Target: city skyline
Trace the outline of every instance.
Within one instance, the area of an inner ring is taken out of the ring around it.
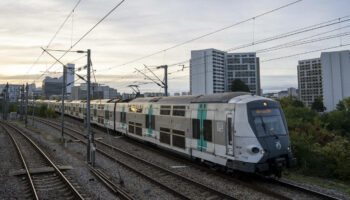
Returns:
[[[350,6],[346,0],[335,3],[328,1],[305,0],[277,11],[190,43],[126,65],[120,66],[129,61],[172,46],[226,26],[236,23],[294,1],[282,1],[271,0],[266,3],[257,3],[253,1],[237,2],[228,1],[214,2],[190,1],[164,2],[160,1],[126,2],[102,23],[74,49],[77,50],[90,48],[92,52],[92,59],[97,81],[118,89],[121,92],[132,92],[126,86],[136,81],[141,82],[146,82],[141,74],[134,73],[134,68],[142,69],[144,64],[151,66],[175,63],[190,59],[191,50],[212,48],[223,50],[245,44],[330,20],[346,16]],[[7,82],[14,84],[31,83],[35,80],[38,87],[46,76],[58,77],[62,74],[47,74],[37,79],[55,61],[45,53],[36,66],[32,64],[41,53],[40,47],[45,47],[76,2],[66,1],[27,1],[23,2],[1,1],[0,6],[0,15],[4,20],[0,22],[0,39],[1,43],[0,64],[0,84]],[[268,62],[263,60],[325,48],[350,42],[348,35],[342,37],[284,49],[267,53],[256,53],[261,60],[261,87],[265,92],[283,90],[289,87],[297,87],[297,70],[298,60],[320,57],[321,52],[317,52]],[[96,2],[82,1],[50,46],[53,49],[67,49],[118,2],[102,1]],[[276,45],[288,42],[338,28],[333,34],[346,33],[349,27],[349,21],[336,25],[295,36],[245,48],[234,52],[253,52]],[[169,67],[169,92],[189,91],[189,74],[188,67],[181,71],[182,66],[176,66]],[[77,68],[87,63],[82,54],[69,54],[61,60],[64,64],[75,60]],[[147,84],[140,87],[143,92],[158,92],[163,90],[154,84]],[[62,65],[55,65],[50,71],[61,72]],[[334,48],[327,51],[334,51],[350,49],[349,47]],[[158,76],[163,78],[163,71],[155,71]],[[53,52],[55,56],[59,57],[61,53]]]

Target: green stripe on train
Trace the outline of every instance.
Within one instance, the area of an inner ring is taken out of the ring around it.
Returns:
[[[207,118],[207,105],[205,104],[199,104],[197,112],[197,118],[199,119],[200,125],[200,137],[201,138],[197,139],[197,149],[202,151],[206,151],[207,149],[207,142],[204,138],[204,120],[208,119]]]
[[[153,109],[153,105],[151,104],[148,111],[148,136],[152,136],[153,132],[152,127],[153,129],[152,124],[152,117]]]
[[[125,105],[123,105],[122,108],[122,113],[121,117],[122,119],[121,120],[122,124],[122,128],[126,127],[125,126],[125,123],[123,119],[124,117],[125,119],[124,115],[125,117]]]

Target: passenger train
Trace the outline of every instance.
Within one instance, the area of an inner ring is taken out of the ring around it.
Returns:
[[[277,101],[243,92],[232,92],[207,95],[196,95],[173,97],[156,97],[138,98],[128,101],[123,101],[119,99],[103,100],[92,100],[90,105],[91,111],[91,123],[119,132],[129,137],[149,143],[170,151],[217,166],[221,166],[228,170],[280,176],[283,169],[295,165],[296,159],[292,157],[291,146],[286,121],[280,105]],[[75,118],[86,119],[86,101],[82,100],[65,101],[65,114]],[[45,104],[57,112],[61,112],[61,101],[51,100],[37,100],[35,106]]]

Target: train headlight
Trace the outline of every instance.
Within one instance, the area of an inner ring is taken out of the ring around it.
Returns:
[[[290,151],[291,151],[291,146],[288,146],[287,150]]]
[[[262,154],[265,154],[267,151],[263,149],[261,151]]]
[[[259,148],[258,147],[254,147],[250,150],[254,153],[258,153],[259,152]]]

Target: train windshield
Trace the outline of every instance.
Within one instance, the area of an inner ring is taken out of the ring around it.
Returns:
[[[251,111],[254,121],[254,123],[258,136],[283,135],[286,135],[287,133],[285,125],[284,125],[280,111],[278,108],[269,108],[267,109],[255,109]]]

